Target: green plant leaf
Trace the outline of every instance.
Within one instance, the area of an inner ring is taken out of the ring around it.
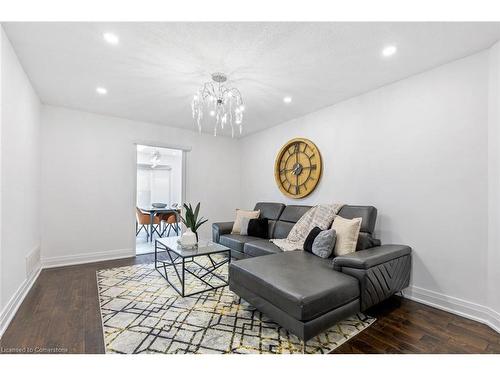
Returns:
[[[197,220],[200,208],[200,202],[198,202],[195,209],[194,214],[194,218],[195,222]]]
[[[204,219],[203,217],[196,223],[195,228],[196,231],[200,226],[208,221],[208,219]]]
[[[190,207],[189,215],[190,221],[192,225],[195,223],[195,220],[191,204]]]
[[[202,217],[199,220],[198,217],[200,210],[201,202],[198,202],[194,210],[191,203],[184,203],[183,206],[185,210],[185,214],[183,217],[181,214],[181,220],[186,227],[191,229],[195,234],[199,227],[209,220]]]

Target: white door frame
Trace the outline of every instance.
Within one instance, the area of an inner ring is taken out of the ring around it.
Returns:
[[[135,230],[136,216],[137,184],[137,146],[140,145],[151,147],[164,148],[178,150],[182,151],[181,157],[182,161],[181,184],[182,184],[181,193],[181,205],[187,201],[187,163],[188,161],[187,154],[193,149],[190,147],[160,142],[143,141],[137,140],[132,143],[133,149],[133,163],[132,168],[134,188],[133,189],[134,193],[132,198],[133,218],[131,225],[133,237],[133,241],[134,257],[136,254],[136,239]]]

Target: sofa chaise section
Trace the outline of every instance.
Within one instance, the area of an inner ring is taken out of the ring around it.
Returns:
[[[293,251],[237,261],[232,263],[230,267],[230,290],[267,315],[291,332],[304,340],[312,338],[335,323],[359,311],[359,292],[358,281],[353,277],[332,270],[330,261],[302,251]]]
[[[233,292],[270,317],[286,329],[306,341],[332,326],[337,322],[358,312],[362,312],[409,286],[411,266],[411,248],[404,245],[385,245],[330,259],[322,259],[310,253],[299,251],[284,252],[236,261],[230,264],[229,271],[230,278],[229,287]]]

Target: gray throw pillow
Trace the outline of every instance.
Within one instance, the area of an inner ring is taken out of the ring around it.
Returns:
[[[240,234],[243,235],[247,236],[248,234],[248,227],[249,221],[252,219],[249,217],[242,217],[241,220]]]
[[[320,232],[316,237],[313,243],[312,248],[312,252],[316,255],[322,258],[328,258],[332,255],[336,240],[336,232],[333,228],[328,230],[325,230]]]

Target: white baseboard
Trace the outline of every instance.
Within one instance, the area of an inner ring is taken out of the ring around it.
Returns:
[[[475,303],[443,294],[418,287],[412,286],[403,291],[404,297],[457,315],[485,324],[500,333],[500,314],[492,309],[488,307]]]
[[[73,255],[42,258],[42,269],[50,268],[89,263],[132,257],[136,255],[134,249],[119,249],[115,250],[105,251],[89,253],[85,253]]]
[[[29,292],[37,279],[42,269],[39,265],[35,271],[26,279],[24,281],[17,290],[0,313],[0,338],[1,338],[24,300],[26,296]]]

